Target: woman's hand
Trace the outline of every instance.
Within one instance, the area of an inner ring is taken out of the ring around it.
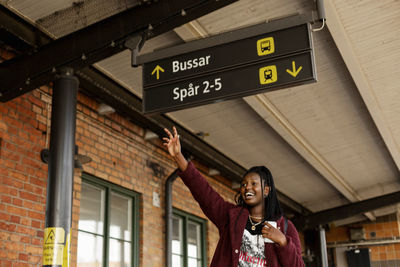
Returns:
[[[163,145],[167,147],[169,153],[174,159],[178,165],[178,166],[181,171],[185,171],[188,165],[188,163],[184,157],[181,152],[181,145],[180,143],[179,136],[175,127],[173,127],[173,136],[171,133],[168,129],[165,128],[164,131],[167,133],[168,137],[164,137],[163,139],[164,141]]]
[[[262,229],[262,234],[264,238],[267,238],[273,241],[281,246],[285,246],[287,244],[287,240],[284,234],[278,229],[274,227],[270,224],[268,222],[264,222],[264,226]]]
[[[173,127],[173,136],[171,133],[168,129],[164,128],[164,131],[167,133],[168,137],[169,138],[165,137],[163,138],[164,142],[163,145],[165,145],[168,149],[169,154],[174,158],[181,153],[181,146],[179,138],[179,136],[175,127]]]

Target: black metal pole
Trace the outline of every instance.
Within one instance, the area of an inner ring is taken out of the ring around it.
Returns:
[[[43,266],[60,266],[65,267],[69,266],[70,260],[70,238],[72,210],[72,200],[74,168],[75,135],[76,123],[76,109],[78,85],[78,80],[73,74],[73,70],[65,68],[56,75],[53,90],[50,142],[50,151],[48,169],[47,200],[46,203],[46,216],[44,234],[43,257]]]
[[[177,169],[172,173],[170,174],[166,180],[165,187],[165,202],[166,234],[166,249],[165,253],[166,259],[166,267],[172,267],[172,222],[173,218],[172,207],[172,187],[173,183],[178,176],[178,173],[177,175],[179,169]]]

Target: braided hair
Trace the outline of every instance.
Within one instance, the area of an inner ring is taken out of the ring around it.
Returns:
[[[280,218],[283,214],[282,210],[279,203],[272,175],[269,169],[264,166],[254,166],[245,173],[243,177],[250,173],[255,173],[260,176],[262,188],[263,193],[265,186],[271,187],[268,194],[264,199],[264,220],[276,220]],[[246,207],[246,205],[241,195],[240,190],[235,197],[236,204],[239,206]]]

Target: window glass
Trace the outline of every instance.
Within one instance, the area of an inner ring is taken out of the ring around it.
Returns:
[[[80,213],[78,229],[81,230],[92,233],[102,235],[104,230],[104,209],[105,199],[104,201],[105,194],[105,190],[86,183],[82,183],[81,190]]]
[[[172,231],[172,266],[177,267],[183,267],[183,249],[182,234],[183,222],[182,218],[175,216],[173,216]]]
[[[98,267],[102,266],[103,262],[103,237],[79,231],[78,234],[78,250],[77,259],[78,265],[89,267]]]
[[[201,225],[198,223],[194,223],[196,222],[189,221],[188,224],[188,238],[187,242],[188,244],[187,250],[188,248],[188,266],[191,267],[196,267],[201,266]]]
[[[188,224],[188,255],[189,257],[198,258],[200,255],[200,248],[201,250],[200,243],[200,225],[197,223],[189,221]]]
[[[176,216],[173,216],[173,224],[172,243],[172,252],[173,254],[182,255],[183,250],[182,247],[182,227],[183,229],[182,223],[182,219]]]
[[[132,225],[131,227],[132,221],[131,223],[132,213],[132,200],[129,198],[121,195],[115,192],[112,192],[110,202],[111,202],[110,233],[110,237],[123,240],[130,241],[132,232],[131,233]]]
[[[131,246],[130,242],[123,242],[118,240],[112,239],[110,239],[109,261],[109,267],[124,267],[131,266]]]

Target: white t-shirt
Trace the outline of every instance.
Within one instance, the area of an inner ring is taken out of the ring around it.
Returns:
[[[249,219],[248,220],[243,235],[242,240],[239,257],[239,262],[238,267],[266,267],[267,265],[265,257],[264,240],[261,234],[261,230],[263,226],[262,223],[256,226],[255,231],[251,230],[252,225]]]

